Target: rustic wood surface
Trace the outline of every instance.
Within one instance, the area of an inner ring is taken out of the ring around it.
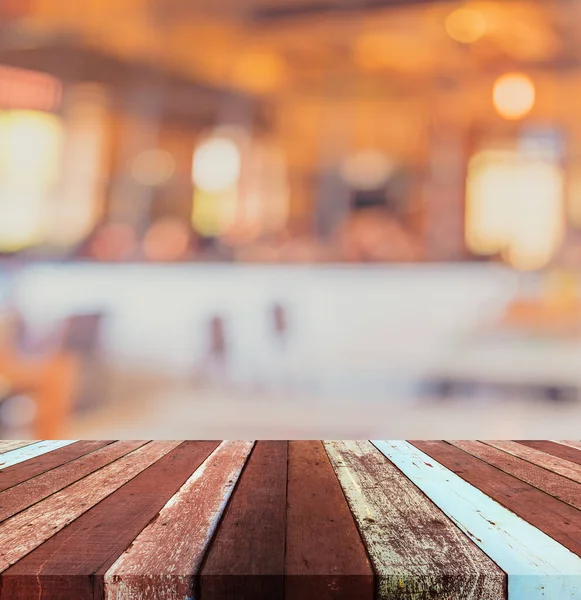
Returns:
[[[259,441],[250,456],[241,479],[230,501],[215,535],[201,571],[200,584],[201,597],[210,600],[284,600],[284,581],[287,484],[288,441]]]
[[[0,596],[0,600],[320,600],[425,599],[581,600],[581,441],[298,441],[294,442],[194,441],[28,441],[0,441]]]
[[[498,600],[505,597],[505,575],[497,566],[407,479],[369,442],[328,442],[326,447],[344,489],[378,575],[378,599],[397,598],[403,587],[410,596],[419,600],[436,597],[490,600]]]

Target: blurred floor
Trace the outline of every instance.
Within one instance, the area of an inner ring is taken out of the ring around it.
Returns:
[[[365,398],[323,398],[311,395],[253,391],[232,391],[225,389],[174,384],[133,399],[127,397],[122,407],[110,408],[78,418],[68,436],[76,438],[235,439],[243,438],[294,439],[430,438],[463,439],[537,439],[551,431],[552,437],[570,439],[578,437],[581,420],[581,402],[558,405],[522,397],[506,398],[497,397],[459,398],[447,401],[401,397],[369,400]]]

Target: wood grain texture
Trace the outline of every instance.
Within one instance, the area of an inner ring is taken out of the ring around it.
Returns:
[[[35,443],[34,441],[30,440],[25,441],[23,440],[4,440],[0,442],[0,454],[4,453],[8,451],[26,446]]]
[[[179,600],[193,599],[197,575],[209,543],[254,442],[223,442],[162,509],[157,517],[136,539],[131,546],[113,565],[105,574],[105,596],[107,600]]]
[[[86,477],[0,524],[0,571],[4,571],[10,566],[61,530],[85,512],[177,446],[180,442],[153,442],[139,448],[113,463]]]
[[[523,481],[578,509],[581,509],[581,484],[561,476],[502,451],[477,441],[450,441],[449,443],[480,459],[504,472],[514,476]]]
[[[558,440],[557,442],[566,446],[567,446],[581,450],[581,441],[569,440]]]
[[[520,444],[573,463],[581,466],[581,450],[561,444],[549,441],[518,441]]]
[[[71,462],[26,481],[0,493],[0,521],[4,520],[42,500],[108,464],[144,445],[146,441],[125,441],[111,444]],[[23,462],[23,466],[28,464]]]
[[[103,575],[215,448],[219,442],[189,442],[183,443],[168,453],[77,519],[5,572],[0,579],[2,600],[27,600],[32,597],[44,600],[91,600],[104,598]]]
[[[17,448],[0,455],[0,469],[5,469],[9,467],[23,462],[52,451],[74,443],[76,440],[50,440],[37,442],[32,444]]]
[[[285,550],[288,441],[261,441],[256,443],[215,535],[201,570],[200,583],[200,597],[206,600],[284,600],[284,562]]]
[[[321,441],[290,441],[289,446],[287,530],[285,570],[286,576],[285,600],[372,600],[374,591],[373,572],[363,544],[336,475]]]
[[[35,477],[45,472],[60,466],[105,446],[113,442],[110,441],[81,441],[47,453],[13,466],[0,470],[0,491],[3,491]]]
[[[512,441],[484,441],[486,444],[520,458],[577,482],[581,484],[581,466],[545,453],[543,452]]]
[[[576,555],[524,520],[451,471],[415,446],[407,442],[373,441],[375,445],[441,509],[481,548],[508,574],[508,596],[510,600],[581,599],[581,560]],[[428,449],[438,442],[422,442]],[[463,452],[446,444],[444,444],[456,452]]]
[[[385,600],[396,598],[431,599],[450,599],[454,598],[486,600],[499,600],[505,598],[506,575],[391,463],[369,442],[348,442],[338,441],[324,443],[364,539],[375,570],[378,586],[378,599]]]
[[[581,513],[578,509],[566,504],[526,483],[493,467],[461,450],[441,441],[412,442],[420,450],[500,504],[537,528],[579,556],[581,556]]]

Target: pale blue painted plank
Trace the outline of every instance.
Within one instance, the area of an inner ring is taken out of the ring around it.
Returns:
[[[32,443],[29,445],[6,452],[0,456],[0,469],[6,468],[65,446],[73,443],[77,440],[57,440],[55,441],[43,441]]]
[[[372,441],[374,445],[446,514],[489,556],[508,574],[509,600],[581,600],[581,559],[556,541],[499,504],[427,455],[407,442],[401,441]]]

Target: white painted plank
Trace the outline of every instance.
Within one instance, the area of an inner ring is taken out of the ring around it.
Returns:
[[[181,443],[182,442],[153,442],[145,445],[49,497],[12,517],[0,524],[0,572],[5,570],[109,495]]]
[[[105,600],[190,600],[194,597],[193,578],[198,571],[213,534],[254,443],[224,441],[208,458],[168,502],[157,517],[135,540],[131,546],[112,566],[105,575]]]
[[[335,470],[365,543],[377,577],[378,600],[389,600],[400,597],[418,600],[460,598],[464,600],[505,600],[506,575],[407,478],[368,441],[327,441],[325,448]]]
[[[50,441],[51,440],[32,443],[29,445],[17,448],[0,455],[0,470],[36,457],[49,452],[76,442],[78,440],[62,440]]]
[[[390,460],[470,537],[485,552],[508,574],[509,600],[581,600],[581,559],[557,542],[496,502],[427,455],[407,442],[399,441],[373,441],[374,445]]]
[[[484,443],[513,455],[577,482],[581,483],[581,466],[563,459],[513,441],[482,441]]]

